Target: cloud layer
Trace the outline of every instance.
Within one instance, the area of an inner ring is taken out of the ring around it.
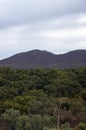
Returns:
[[[23,51],[28,51],[32,49],[39,49],[46,50],[50,51],[54,53],[61,53],[69,51],[75,49],[86,49],[86,0],[60,0],[62,1],[56,0],[42,0],[44,1],[36,0],[0,0],[0,57],[1,59],[9,56],[15,53],[17,53]]]

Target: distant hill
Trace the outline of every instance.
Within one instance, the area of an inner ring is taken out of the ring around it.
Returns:
[[[86,66],[86,50],[77,50],[69,52],[64,54],[56,55],[52,53],[45,51],[37,50],[34,50],[30,51],[17,54],[8,58],[1,60],[0,61],[0,66],[5,67],[20,68],[21,70],[21,68],[25,69],[32,68],[74,68],[79,67]]]

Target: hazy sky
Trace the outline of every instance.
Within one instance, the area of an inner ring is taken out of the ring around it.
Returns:
[[[32,50],[33,49],[37,49],[46,50],[50,51],[54,53],[63,53],[71,50],[80,49],[86,49],[86,0],[0,0],[0,59],[5,58],[19,52]]]

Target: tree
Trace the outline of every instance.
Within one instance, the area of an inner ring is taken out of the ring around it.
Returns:
[[[86,130],[86,123],[81,123],[77,125],[74,130]]]
[[[9,129],[14,130],[16,130],[15,125],[16,127],[16,120],[19,115],[20,115],[20,111],[19,110],[9,109],[10,110],[6,110],[4,113],[3,115],[2,113],[2,119],[6,122],[5,126],[6,124],[5,129],[5,130],[9,130]],[[8,129],[7,129],[7,128],[8,128]]]
[[[71,130],[70,125],[70,124],[66,122],[67,123],[62,124],[61,126],[61,130]]]
[[[54,110],[54,113],[53,113],[57,120],[57,125],[56,129],[59,130],[60,130],[60,121],[61,111],[63,110],[67,111],[65,110],[69,109],[70,101],[68,98],[61,97],[63,98],[58,98],[57,101],[57,106]]]
[[[42,119],[40,115],[29,115],[31,116],[26,115],[22,115],[18,117],[16,121],[17,122],[16,125],[16,130],[37,130],[35,129],[39,130],[43,130],[43,128]]]

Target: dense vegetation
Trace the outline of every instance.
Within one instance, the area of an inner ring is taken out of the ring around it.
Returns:
[[[59,113],[60,126],[60,130],[72,130],[70,129],[77,130],[86,130],[86,68],[72,69],[66,69],[62,70],[58,69],[43,69],[27,70],[23,70],[7,68],[0,68],[0,126],[1,130],[45,130],[53,128],[53,130],[56,129],[57,125],[58,113]]]

